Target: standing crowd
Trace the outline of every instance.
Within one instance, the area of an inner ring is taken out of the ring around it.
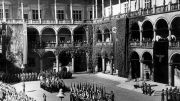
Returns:
[[[109,92],[108,94],[103,86],[98,86],[97,84],[87,83],[82,83],[74,84],[76,83],[72,84],[71,83],[70,99],[70,101],[114,101],[114,94],[112,90],[110,93]]]
[[[163,89],[162,90],[161,97],[161,101],[180,101],[180,92],[178,88],[176,87],[174,88],[170,87],[172,88],[167,89],[169,88]]]
[[[14,87],[9,84],[4,83],[0,82],[0,101],[37,101],[33,99],[34,98],[29,97],[22,92],[18,93]]]

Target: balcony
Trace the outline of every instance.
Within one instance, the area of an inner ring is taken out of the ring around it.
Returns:
[[[178,41],[174,42],[171,42],[171,47],[174,48],[180,48],[180,42]]]
[[[140,47],[140,41],[130,41],[130,46],[133,47]]]
[[[153,42],[151,41],[143,41],[141,44],[140,41],[130,41],[130,47],[135,48],[139,48],[137,47],[142,48],[153,48]]]
[[[97,41],[96,46],[109,46],[107,45],[111,46],[114,44],[111,42],[98,42]]]

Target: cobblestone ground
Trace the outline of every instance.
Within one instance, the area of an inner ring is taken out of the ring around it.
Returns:
[[[70,86],[71,84],[71,82],[89,82],[94,83],[105,86],[107,92],[114,91],[115,95],[115,101],[160,101],[160,96],[151,96],[143,95],[143,94],[132,91],[122,88],[121,88],[117,86],[121,83],[119,82],[113,81],[97,77],[96,75],[92,74],[73,74],[73,78],[71,79],[66,79],[64,80],[67,86]],[[43,93],[45,93],[47,97],[47,100],[45,101],[62,101],[58,98],[56,97],[57,93],[50,93],[40,88],[40,82],[38,81],[35,81],[31,82],[26,82],[26,94],[29,96],[34,98],[38,101],[43,101]],[[17,91],[22,91],[22,83],[17,83],[19,84],[12,85],[16,87]],[[69,101],[69,94],[67,93],[64,94],[66,95],[65,98],[61,100],[63,101]]]

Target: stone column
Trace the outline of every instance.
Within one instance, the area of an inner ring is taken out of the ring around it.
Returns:
[[[156,29],[154,27],[153,31],[154,33],[153,32],[154,39],[154,43],[156,40]]]
[[[143,74],[144,76],[144,65],[142,61],[144,60],[140,60],[140,77],[143,81],[144,77]]]
[[[24,13],[23,2],[21,2],[21,17],[24,22]]]
[[[90,72],[89,61],[90,55],[89,57],[89,52],[86,52],[86,56],[87,66],[87,72],[89,73]]]
[[[94,0],[92,2],[92,20],[94,20],[95,11]]]
[[[105,59],[106,58],[102,57],[102,72],[105,73]]]
[[[58,45],[58,33],[56,31],[56,48]]]
[[[43,43],[42,40],[42,35],[38,35],[40,36],[40,47],[44,46],[41,44]]]
[[[86,39],[88,45],[89,42],[89,32],[88,25],[85,29],[86,33]]]
[[[119,10],[120,10],[119,14],[121,14],[121,0],[119,0]]]
[[[74,57],[75,59],[74,53],[71,53],[72,63],[71,72],[74,73]]]
[[[56,15],[54,15],[56,23],[57,24],[58,23],[57,14],[57,7],[56,0],[54,0],[54,14]]]
[[[71,23],[73,23],[73,9],[72,0],[70,0],[70,15]]]
[[[56,66],[58,70],[59,73],[59,57],[57,53],[56,58]]]
[[[38,0],[38,15],[39,23],[41,23],[41,11],[40,4],[40,0]]]
[[[173,84],[172,79],[172,72],[173,68],[172,63],[169,63],[169,64],[168,68],[169,66],[168,70],[168,82],[169,86],[172,86],[172,82]]]
[[[44,71],[43,70],[43,57],[41,55],[40,60],[40,72]]]
[[[97,20],[98,16],[98,5],[97,0],[95,0],[95,4],[96,10],[95,8],[96,13],[96,17],[95,17]]]
[[[74,41],[74,32],[72,30],[71,35],[71,42],[73,45]]]
[[[113,58],[112,59],[111,57],[110,62],[111,67],[110,74],[113,75]]]
[[[6,22],[6,17],[5,8],[5,4],[4,0],[2,2],[3,15],[3,22]]]
[[[169,37],[168,35],[169,39],[169,46],[171,46],[171,28],[170,27],[168,28],[169,32]]]
[[[104,31],[102,31],[102,42],[105,42],[104,35]]]
[[[104,8],[104,0],[102,0],[102,17],[103,19],[105,15]]]
[[[154,81],[154,66],[153,65],[154,63],[152,59],[152,71],[151,76],[151,80]]]
[[[143,42],[142,38],[143,39],[142,33],[143,35],[143,31],[141,29],[140,32],[140,46],[142,46],[142,40]]]

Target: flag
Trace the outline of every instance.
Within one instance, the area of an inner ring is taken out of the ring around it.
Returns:
[[[28,52],[28,48],[27,35],[27,26],[24,22],[23,27],[23,33],[24,37],[23,42],[23,64],[27,64],[27,58]]]

